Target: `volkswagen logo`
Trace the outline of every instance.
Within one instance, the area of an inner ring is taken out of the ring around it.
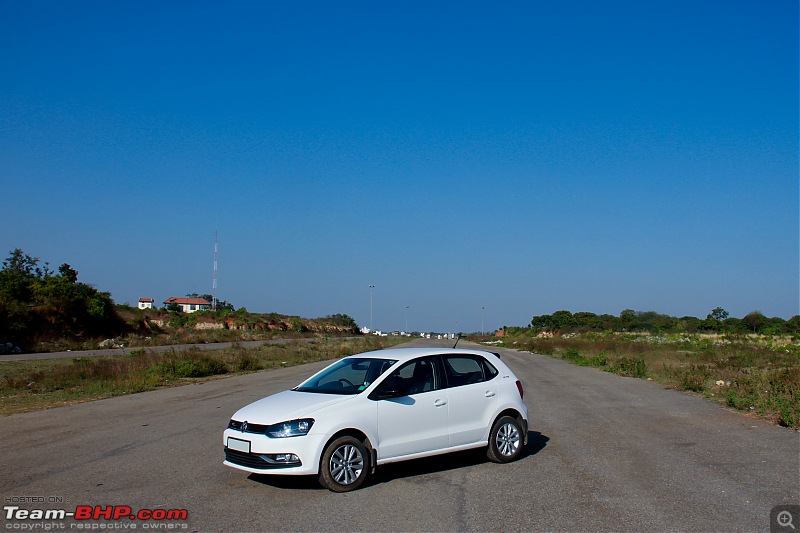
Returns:
[[[248,425],[247,421],[245,421],[242,423],[241,430],[243,432],[247,432]]]

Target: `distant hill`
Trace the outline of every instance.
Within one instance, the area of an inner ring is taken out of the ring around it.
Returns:
[[[141,310],[127,305],[115,305],[109,293],[99,291],[90,285],[78,281],[78,272],[65,262],[55,272],[48,265],[16,248],[4,262],[0,274],[0,354],[14,351],[43,352],[70,349],[91,349],[107,343],[134,345],[164,343],[231,341],[282,336],[335,335],[358,335],[360,329],[352,318],[342,313],[320,318],[310,319],[273,313],[266,314],[252,313],[243,308],[235,311],[227,302],[221,310],[185,313],[164,309]]]
[[[116,308],[119,316],[129,325],[131,333],[141,334],[214,331],[228,331],[254,334],[261,333],[297,333],[343,335],[359,335],[359,328],[355,320],[345,314],[338,314],[312,319],[276,313],[252,313],[243,308],[233,311],[226,309],[218,311],[199,311],[192,313],[181,313],[164,309],[150,309],[142,310],[128,306],[121,305]]]

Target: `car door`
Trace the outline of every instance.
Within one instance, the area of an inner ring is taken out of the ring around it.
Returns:
[[[442,355],[443,365],[447,381],[449,439],[450,447],[476,443],[486,438],[498,404],[498,380],[494,379],[497,374],[496,370],[492,373],[493,368],[480,356],[467,354]]]
[[[446,448],[449,442],[448,425],[448,411],[446,393],[438,386],[441,380],[430,357],[422,357],[401,365],[390,374],[370,395],[370,399],[377,402],[377,428],[378,440],[377,447],[379,459],[388,459]]]

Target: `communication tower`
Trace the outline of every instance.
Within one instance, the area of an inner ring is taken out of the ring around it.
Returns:
[[[213,265],[213,272],[212,295],[212,311],[216,311],[217,307],[217,298],[216,294],[217,288],[217,275],[218,253],[218,230],[215,230],[214,258]]]

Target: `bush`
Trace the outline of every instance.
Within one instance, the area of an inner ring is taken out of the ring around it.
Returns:
[[[197,356],[192,353],[189,357],[181,359],[166,361],[153,365],[148,369],[148,373],[155,374],[167,379],[190,378],[204,377],[228,373],[228,368],[224,361],[203,355]]]
[[[691,365],[690,368],[679,375],[679,385],[682,390],[696,392],[702,392],[706,390],[706,386],[711,376],[711,375],[707,367],[703,365]]]
[[[800,368],[795,367],[779,369],[772,371],[767,379],[769,386],[768,400],[770,406],[778,415],[778,421],[782,426],[797,428],[800,424]]]
[[[726,402],[729,407],[741,410],[746,410],[754,406],[758,403],[759,389],[757,381],[749,377],[745,377],[732,383],[726,394]]]
[[[580,364],[585,360],[579,353],[576,349],[571,348],[564,351],[562,355],[562,358],[575,364]]]
[[[263,367],[258,358],[254,356],[248,352],[241,352],[237,357],[235,364],[237,371],[254,371],[262,369]]]
[[[647,371],[646,364],[643,358],[639,357],[634,358],[623,357],[615,362],[611,367],[611,371],[619,375],[639,378],[643,378],[647,376]]]
[[[586,366],[600,368],[607,365],[607,361],[605,355],[601,352],[594,356],[583,356],[575,348],[569,348],[562,353],[562,358],[570,362],[579,366]]]
[[[598,368],[607,366],[607,360],[603,352],[600,352],[598,355],[588,358],[589,366],[598,367]]]

